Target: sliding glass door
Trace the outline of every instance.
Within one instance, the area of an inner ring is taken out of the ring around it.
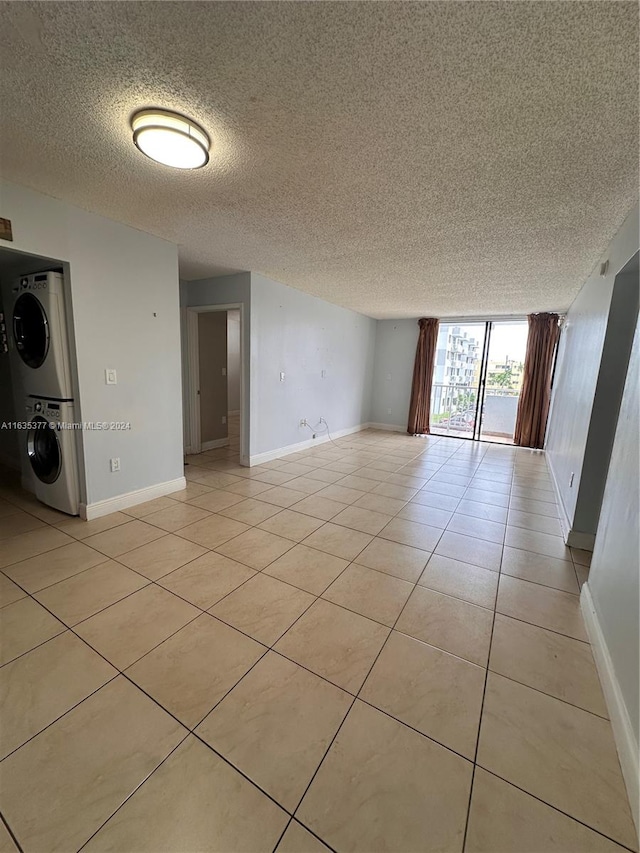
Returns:
[[[522,381],[527,335],[527,321],[492,321],[477,323],[440,323],[433,377],[430,426],[432,434],[512,443],[518,402]]]

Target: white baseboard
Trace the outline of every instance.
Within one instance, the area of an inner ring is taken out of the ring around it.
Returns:
[[[265,463],[269,461],[312,448],[330,441],[329,437],[325,434],[320,435],[315,439],[309,439],[270,451],[250,456],[249,459],[249,467]],[[332,437],[334,440],[369,428],[373,425],[365,423],[333,433]],[[243,460],[241,458],[241,464],[245,464]]]
[[[368,429],[369,428],[386,431],[400,432],[407,433],[406,426],[402,426],[393,424],[377,423],[372,422],[367,425]]]
[[[559,488],[551,457],[547,456],[548,468],[550,472],[553,489],[560,515],[560,524],[562,531],[563,539],[566,545],[576,548],[593,552],[595,541],[595,534],[584,533],[573,529],[563,502],[561,492]]]
[[[228,435],[227,437],[215,440],[208,441],[201,444],[201,451],[203,452],[223,447],[228,446],[229,442]]]
[[[640,833],[640,770],[638,752],[638,746],[628,711],[619,684],[593,602],[587,581],[582,587],[581,600],[581,609],[608,710],[621,767],[637,832]]]
[[[86,520],[92,520],[172,493],[186,488],[186,480],[183,476],[174,480],[168,481],[111,498],[89,504],[79,504],[79,515]]]

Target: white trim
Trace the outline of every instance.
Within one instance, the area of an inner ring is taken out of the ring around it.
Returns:
[[[402,426],[393,424],[377,423],[371,422],[362,428],[370,428],[380,430],[398,432],[405,432],[407,431],[405,426]]]
[[[202,452],[227,446],[229,445],[229,437],[219,439],[200,443]]]
[[[571,530],[566,539],[566,544],[572,547],[593,552],[595,543],[595,534],[584,533],[579,531]]]
[[[595,543],[595,534],[584,533],[573,529],[564,505],[551,459],[547,454],[548,467],[551,474],[551,478],[556,501],[560,514],[559,522],[561,526],[563,539],[566,545],[576,548],[593,552]]]
[[[298,452],[306,450],[310,448],[330,441],[328,435],[324,434],[314,439],[310,439],[273,450],[259,454],[250,456],[249,461],[249,466],[251,467]],[[368,423],[364,423],[332,434],[333,440],[367,429],[372,425]]]
[[[629,715],[593,602],[588,582],[582,586],[581,601],[581,609],[608,710],[621,767],[637,832],[640,832],[640,771],[638,747]]]
[[[187,484],[184,476],[176,479],[127,493],[111,498],[89,504],[79,504],[79,515],[86,520],[92,520],[109,514],[118,511],[185,489]]]

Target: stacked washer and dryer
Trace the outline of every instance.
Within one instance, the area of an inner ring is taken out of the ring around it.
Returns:
[[[12,377],[14,384],[14,398],[24,400],[24,419],[29,425],[23,438],[22,477],[43,503],[69,514],[77,516],[79,509],[79,487],[76,421],[69,341],[67,330],[64,283],[63,275],[55,270],[22,276],[5,289],[4,305],[10,331],[9,344]]]

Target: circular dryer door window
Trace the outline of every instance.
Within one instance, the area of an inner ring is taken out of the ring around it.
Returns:
[[[44,418],[37,416],[32,419],[32,423],[38,425],[29,429],[27,436],[27,447],[29,459],[34,472],[41,482],[48,484],[54,483],[60,474],[62,464],[62,460],[59,441],[55,429],[50,428],[48,423]]]
[[[32,368],[39,368],[45,361],[49,347],[49,324],[44,308],[40,302],[33,294],[25,293],[20,296],[15,303],[13,315],[13,329],[16,349],[25,363]]]

